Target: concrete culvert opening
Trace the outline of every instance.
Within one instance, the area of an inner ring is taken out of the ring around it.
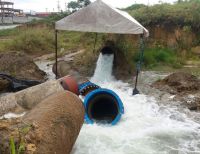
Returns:
[[[118,109],[118,105],[116,99],[112,96],[108,94],[97,94],[99,95],[95,95],[92,99],[91,98],[88,105],[88,109],[87,111],[90,118],[97,122],[104,123],[112,123],[112,122],[117,116],[119,112]]]
[[[100,52],[103,54],[114,54],[114,52],[112,48],[113,47],[107,46],[106,46],[102,48]]]

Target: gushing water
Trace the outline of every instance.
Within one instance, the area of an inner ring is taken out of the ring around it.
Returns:
[[[189,119],[185,114],[178,112],[176,108],[171,108],[164,106],[158,106],[155,99],[152,97],[144,95],[131,96],[132,88],[128,84],[112,79],[112,75],[111,76],[112,68],[113,56],[100,55],[97,64],[96,70],[92,80],[104,88],[109,88],[115,91],[123,101],[125,109],[125,113],[122,117],[121,121],[115,126],[96,124],[90,125],[84,124],[73,150],[72,154],[200,154],[200,125]],[[110,79],[112,80],[104,80],[102,79]]]
[[[95,70],[94,75],[91,79],[92,82],[96,83],[109,81],[113,80],[112,73],[113,64],[114,56],[113,54],[104,54],[104,56],[101,52],[97,61],[97,66]]]

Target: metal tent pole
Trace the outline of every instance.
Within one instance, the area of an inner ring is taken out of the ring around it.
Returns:
[[[144,34],[140,35],[140,52],[139,57],[140,55],[139,60],[139,62],[137,64],[136,73],[136,77],[135,86],[133,90],[132,95],[135,95],[140,93],[138,89],[137,90],[138,76],[140,72],[142,63],[143,63],[144,49],[144,35],[142,35]]]
[[[57,43],[58,35],[58,30],[55,30],[55,58],[56,68],[55,72],[56,76],[56,80],[58,78],[57,65],[57,64],[58,60],[57,62],[58,56],[58,52],[57,54],[58,50],[58,41]]]

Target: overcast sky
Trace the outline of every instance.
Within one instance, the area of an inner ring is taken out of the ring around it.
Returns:
[[[58,0],[8,0],[15,3],[14,7],[18,9],[22,9],[27,12],[27,11],[34,10],[32,11],[45,12],[46,10],[49,11],[55,11],[59,10],[57,8]],[[129,6],[136,3],[142,3],[147,5],[149,1],[150,6],[151,5],[159,2],[159,0],[103,0],[107,3],[115,7],[122,8]],[[65,10],[65,4],[72,0],[59,0],[61,8],[64,10]],[[178,0],[162,0],[162,2],[165,2],[172,3]],[[96,0],[91,0],[94,1]]]

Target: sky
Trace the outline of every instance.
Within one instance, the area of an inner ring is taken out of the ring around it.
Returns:
[[[48,11],[48,12],[52,11],[56,11],[58,10],[57,3],[58,5],[58,0],[7,0],[15,3],[14,7],[17,9],[21,9],[25,11],[26,12],[30,12],[30,10],[40,12],[44,12]],[[158,3],[159,3],[160,0],[103,0],[107,3],[114,7],[120,8],[124,8],[133,4],[138,3],[136,4],[142,3],[147,5],[148,3],[151,5]],[[65,11],[65,4],[66,4],[72,0],[59,0],[60,5],[63,11],[64,9]],[[162,0],[162,2],[165,2],[172,3],[178,0]],[[90,1],[94,1],[96,0],[92,0]]]

